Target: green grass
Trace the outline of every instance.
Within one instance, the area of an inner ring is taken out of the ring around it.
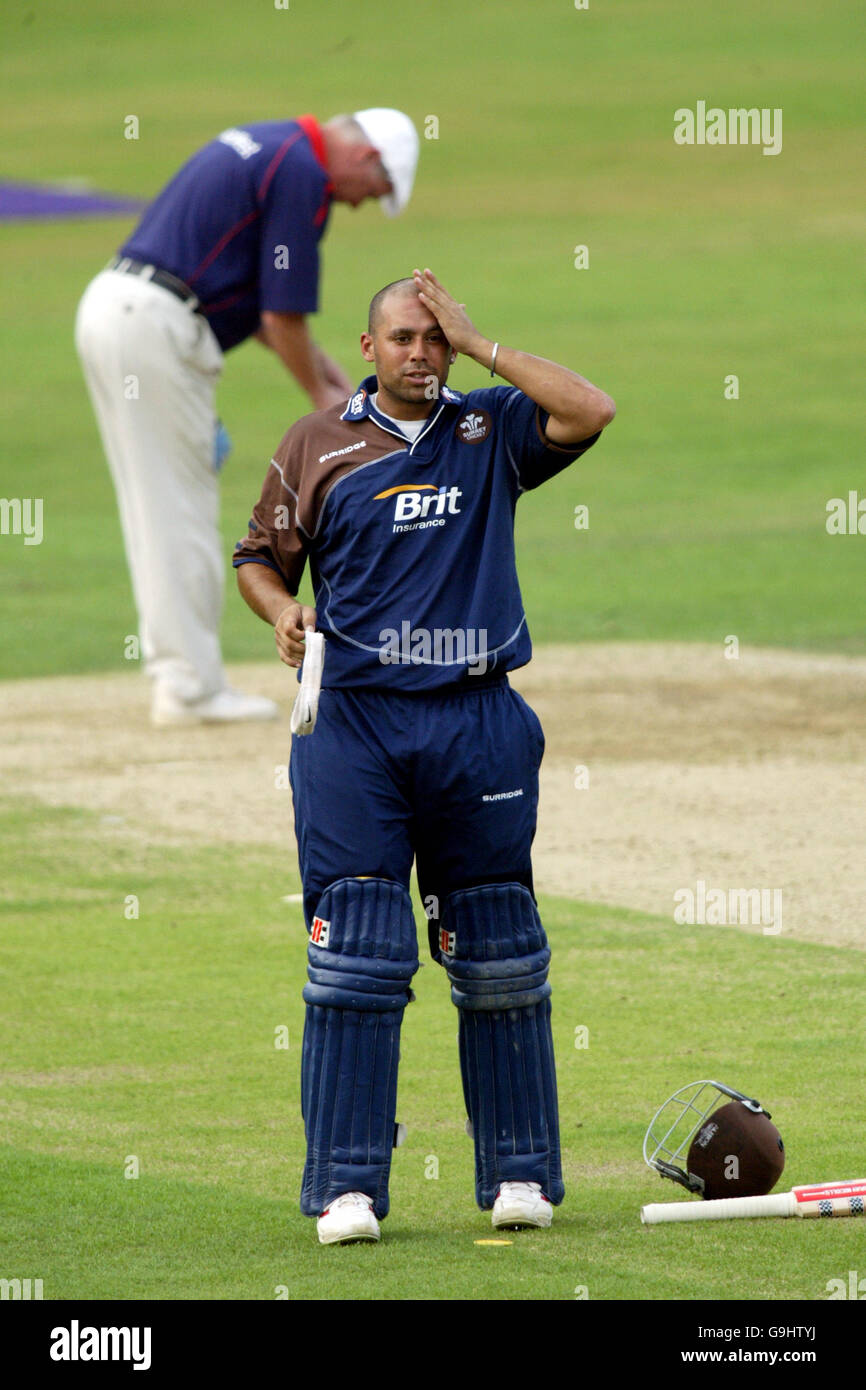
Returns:
[[[232,0],[213,0],[206,18],[162,0],[134,13],[110,0],[74,7],[50,2],[6,17],[0,107],[5,123],[4,171],[8,177],[87,177],[100,187],[150,196],[194,148],[229,123],[312,109],[321,115],[379,100],[406,107],[423,131],[428,114],[439,118],[439,140],[423,140],[416,194],[404,218],[385,223],[376,207],[335,208],[326,241],[319,337],[360,378],[357,336],[372,291],[418,262],[431,263],[493,337],[572,364],[615,396],[620,413],[597,449],[560,478],[520,502],[518,531],[521,578],[533,635],[544,642],[601,638],[712,640],[733,631],[744,641],[863,653],[864,572],[859,538],[826,535],[825,502],[858,486],[855,412],[858,408],[862,215],[859,145],[865,105],[856,42],[866,27],[861,6],[842,0],[817,18],[808,0],[733,1],[722,13],[681,0],[647,0],[578,12],[559,0],[466,5],[377,0],[375,24],[353,22],[334,0],[239,12]],[[116,668],[135,619],[112,490],[72,345],[74,308],[86,283],[117,246],[129,223],[121,218],[0,227],[5,270],[2,495],[45,498],[45,541],[39,548],[0,537],[0,676]],[[251,343],[228,356],[219,407],[236,444],[221,486],[226,560],[245,525],[273,447],[307,402],[276,362]],[[672,112],[701,98],[720,104],[783,108],[784,150],[770,159],[754,147],[675,147]],[[265,639],[228,582],[223,649],[230,660],[256,656]],[[460,387],[490,383],[475,364],[458,363],[451,380]],[[590,531],[574,531],[574,505],[590,505]],[[740,379],[740,400],[724,400],[724,378],[734,372]],[[126,115],[139,115],[140,140],[122,138]],[[590,269],[574,270],[573,247],[590,247]]]
[[[786,1141],[789,1161],[780,1185],[851,1175],[850,1116],[857,1112],[859,1018],[866,968],[862,954],[720,929],[675,927],[672,921],[550,898],[541,904],[554,951],[555,1026],[567,1196],[550,1232],[522,1233],[510,1247],[477,1247],[491,1227],[474,1205],[471,1144],[465,1136],[456,1049],[456,1018],[442,971],[430,961],[419,973],[403,1030],[399,1115],[410,1131],[392,1169],[392,1207],[379,1248],[321,1249],[296,1204],[304,1153],[298,1096],[305,944],[300,908],[280,901],[298,886],[293,867],[246,847],[172,849],[150,844],[88,813],[7,807],[0,824],[10,854],[2,894],[3,1078],[0,1087],[0,1268],[6,1276],[43,1278],[46,1299],[273,1299],[282,1285],[291,1299],[573,1299],[578,1285],[599,1299],[823,1299],[828,1281],[857,1265],[859,1223],[775,1222],[647,1229],[638,1222],[640,1204],[677,1196],[642,1164],[640,1143],[652,1110],[677,1086],[708,1074],[755,1091],[773,1112]],[[123,916],[129,894],[139,897],[138,919]],[[275,1028],[288,1027],[288,1050],[274,1047]],[[579,1025],[588,1028],[588,1047],[573,1046]],[[134,1155],[140,1176],[124,1177]]]
[[[564,0],[376,2],[374,19],[327,0],[293,0],[287,11],[214,0],[206,8],[51,0],[4,13],[0,66],[5,178],[89,179],[96,187],[150,197],[196,147],[226,125],[312,110],[321,116],[381,101],[439,121],[439,140],[423,140],[417,189],[405,217],[385,223],[376,207],[335,208],[326,241],[319,339],[360,378],[357,338],[372,291],[419,263],[431,264],[494,338],[573,365],[617,398],[618,416],[597,449],[518,508],[519,566],[532,632],[540,642],[611,638],[740,641],[864,653],[862,539],[825,534],[825,502],[860,485],[858,443],[861,254],[862,6],[843,0],[818,13],[808,0],[734,0],[722,10],[683,0],[631,0],[578,13]],[[229,846],[168,848],[87,813],[16,804],[2,816],[0,1274],[43,1279],[50,1298],[273,1299],[279,1286],[293,1299],[569,1299],[584,1285],[591,1299],[816,1299],[860,1260],[860,1223],[766,1222],[642,1229],[640,1204],[676,1195],[642,1166],[641,1137],[653,1108],[676,1086],[709,1074],[756,1091],[778,1119],[789,1153],[782,1185],[852,1174],[850,1117],[859,1113],[863,954],[550,899],[541,904],[554,949],[555,1024],[568,1196],[549,1233],[523,1233],[510,1247],[477,1247],[490,1222],[475,1209],[456,1055],[456,1017],[439,967],[420,970],[404,1031],[399,1112],[410,1138],[394,1159],[391,1212],[380,1247],[321,1250],[296,1205],[303,1155],[298,1095],[305,943],[300,909],[280,900],[298,887],[294,858]],[[129,219],[0,225],[4,272],[1,495],[44,498],[45,542],[36,548],[0,535],[0,677],[118,669],[135,619],[113,493],[72,344],[73,315],[84,286],[126,235]],[[308,404],[276,362],[251,343],[228,356],[218,404],[236,445],[221,482],[225,562],[244,527],[274,445]],[[784,108],[784,151],[774,159],[753,148],[676,148],[672,113],[697,102]],[[228,581],[223,634],[227,659],[258,657],[272,648]],[[453,385],[489,385],[481,368],[458,362]],[[140,140],[122,138],[126,115],[139,116]],[[590,269],[574,269],[574,246],[589,246]],[[589,531],[572,525],[578,503],[590,507]],[[739,376],[740,399],[723,398],[728,374]],[[589,1048],[572,1046],[578,1025],[589,1028]],[[286,1026],[289,1050],[274,1048],[274,1029]],[[127,920],[123,902],[134,893],[141,913]]]

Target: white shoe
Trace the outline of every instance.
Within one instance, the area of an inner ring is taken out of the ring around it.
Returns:
[[[380,1238],[379,1224],[372,1210],[372,1199],[360,1192],[348,1192],[334,1199],[317,1220],[318,1241],[323,1244],[352,1242],[365,1240],[376,1241]]]
[[[219,723],[268,720],[275,718],[280,710],[275,702],[263,697],[245,694],[228,687],[210,696],[194,701],[184,701],[165,682],[158,682],[154,688],[150,722],[158,726],[167,726],[200,723]]]
[[[552,1221],[552,1206],[548,1198],[542,1193],[540,1184],[536,1182],[512,1182],[501,1182],[492,1213],[492,1225],[497,1228],[516,1228],[525,1227],[548,1228]]]

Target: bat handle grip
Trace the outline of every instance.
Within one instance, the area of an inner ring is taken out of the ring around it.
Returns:
[[[641,1210],[641,1222],[646,1225],[676,1222],[776,1216],[786,1217],[795,1214],[796,1200],[792,1192],[753,1197],[729,1198],[705,1201],[685,1201],[645,1205]]]

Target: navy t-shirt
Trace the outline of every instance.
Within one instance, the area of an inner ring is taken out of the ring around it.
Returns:
[[[121,249],[121,254],[173,273],[194,291],[223,351],[237,344],[258,330],[261,311],[311,314],[318,309],[319,243],[327,223],[332,195],[320,129],[313,117],[303,116],[296,120],[263,122],[226,130],[191,157],[145,212],[139,224]]]

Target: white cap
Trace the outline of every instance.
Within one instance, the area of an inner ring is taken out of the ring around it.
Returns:
[[[377,149],[393,187],[392,192],[381,197],[379,201],[386,215],[394,217],[404,209],[411,195],[419,153],[419,137],[412,121],[405,113],[389,108],[370,108],[353,114],[353,119],[361,128],[369,141]]]

